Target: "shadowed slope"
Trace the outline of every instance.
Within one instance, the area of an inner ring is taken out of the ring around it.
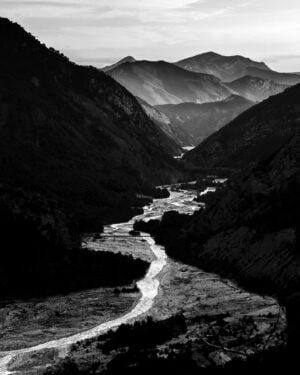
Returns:
[[[81,67],[72,63],[55,51],[47,48],[24,31],[21,27],[1,18],[0,33],[7,36],[0,41],[2,56],[0,63],[0,106],[1,110],[0,127],[0,164],[2,173],[1,178],[17,186],[22,185],[47,192],[60,201],[81,223],[85,229],[89,229],[94,219],[109,220],[117,215],[122,217],[122,211],[127,211],[127,218],[131,208],[139,204],[136,199],[136,194],[150,190],[154,185],[171,181],[179,176],[176,164],[172,159],[176,146],[146,115],[134,97],[108,76],[91,67]]]
[[[207,139],[195,149],[185,155],[184,160],[199,168],[228,169],[242,169],[252,167],[260,160],[267,158],[285,144],[295,133],[300,121],[300,84],[288,89],[284,92],[278,95],[274,96],[244,112],[230,123]]]

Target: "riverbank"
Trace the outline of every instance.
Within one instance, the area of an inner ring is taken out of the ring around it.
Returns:
[[[174,261],[168,258],[167,263],[159,275],[159,284],[158,295],[154,300],[151,308],[135,320],[142,321],[149,318],[154,319],[154,323],[164,321],[176,316],[182,316],[186,326],[186,330],[177,334],[176,328],[169,327],[173,333],[171,338],[166,339],[163,343],[158,341],[149,348],[146,333],[143,340],[147,348],[146,352],[142,342],[140,349],[129,350],[126,341],[121,347],[108,353],[102,350],[102,336],[88,340],[73,347],[72,351],[66,359],[53,368],[53,374],[63,374],[70,364],[78,372],[90,369],[111,372],[111,365],[117,373],[126,370],[127,366],[137,366],[141,371],[146,369],[140,366],[147,357],[149,367],[159,358],[169,359],[181,353],[193,362],[193,356],[197,356],[197,366],[221,365],[237,357],[236,352],[251,354],[284,343],[285,317],[275,300],[246,292],[228,281],[222,279],[217,275],[204,272],[197,268]],[[195,192],[179,191],[173,192],[168,200],[157,202],[145,214],[146,221],[159,216],[157,211],[175,209],[182,213],[193,213],[197,207],[198,203],[194,201]],[[223,347],[230,348],[229,353]],[[118,224],[113,227],[118,230]],[[201,338],[206,338],[206,343]]]
[[[159,293],[151,309],[139,319],[140,325],[133,326],[132,324],[122,327],[116,331],[117,341],[113,339],[115,334],[112,332],[73,346],[71,351],[66,359],[58,362],[48,374],[56,375],[65,374],[68,370],[73,369],[74,373],[83,374],[94,371],[109,375],[122,373],[127,374],[149,373],[160,370],[171,371],[187,370],[222,366],[235,359],[245,359],[255,353],[259,353],[267,349],[276,348],[285,343],[285,317],[278,305],[272,298],[265,298],[245,292],[234,285],[221,279],[216,275],[203,272],[196,268],[168,260],[168,264],[161,273]],[[161,332],[161,323],[167,326],[167,335]],[[156,326],[160,330],[161,334],[155,336]],[[143,327],[143,338],[139,340],[141,327]],[[181,360],[184,360],[184,366],[180,368]],[[148,324],[149,319],[153,319],[153,323]],[[173,321],[174,316],[179,318]]]
[[[209,272],[215,272],[238,283],[241,287],[254,292],[274,296],[286,308],[288,321],[288,345],[291,358],[297,358],[300,334],[300,288],[300,261],[298,248],[299,232],[299,135],[293,138],[281,149],[249,171],[245,171],[233,179],[220,193],[214,194],[212,199],[208,202],[206,209],[196,213],[192,217],[170,213],[165,214],[160,222],[139,224],[135,229],[147,231],[147,226],[158,243],[164,245],[169,256],[185,263],[196,266]]]
[[[99,334],[128,321],[144,313],[150,308],[157,293],[159,284],[156,277],[164,266],[166,257],[165,252],[161,250],[160,246],[156,246],[153,239],[149,237],[145,239],[130,236],[128,233],[132,228],[134,218],[127,223],[108,225],[103,232],[107,235],[105,246],[109,248],[109,243],[114,243],[115,239],[122,238],[123,244],[128,239],[126,246],[127,254],[122,255],[133,255],[142,262],[140,257],[136,256],[135,252],[140,252],[144,249],[146,254],[152,253],[151,258],[151,264],[145,277],[137,283],[139,289],[138,293],[133,294],[134,299],[131,299],[132,304],[130,310],[126,304],[126,310],[120,314],[120,301],[122,301],[119,293],[114,294],[114,297],[119,304],[119,311],[117,311],[110,301],[108,311],[105,312],[105,321],[100,317],[100,325],[98,315],[98,324],[92,328],[87,329],[90,323],[90,318],[86,319],[86,313],[87,305],[84,305],[81,318],[86,329],[81,332],[79,323],[73,330],[76,329],[77,333],[71,336],[65,335],[61,337],[63,332],[59,332],[59,327],[51,327],[57,336],[48,342],[44,336],[49,337],[49,329],[40,330],[38,333],[30,331],[29,336],[35,336],[34,340],[41,340],[41,335],[43,335],[43,343],[23,349],[11,350],[0,353],[3,357],[0,362],[0,368],[3,372],[9,362],[21,361],[24,356],[26,362],[31,363],[31,356],[35,357],[37,350],[41,355],[42,360],[48,358],[49,350],[56,353],[54,357],[57,358],[61,350],[65,350],[72,344],[85,339],[99,335]],[[92,250],[97,251],[96,241],[86,241],[85,246]],[[13,344],[14,335],[8,345],[10,349]],[[151,205],[146,210],[147,214],[152,211]],[[102,243],[103,238],[100,238],[98,242]],[[73,305],[71,309],[73,310],[77,305]],[[125,293],[126,299],[129,294]],[[70,318],[67,324],[71,323]],[[127,253],[130,250],[131,254]],[[122,251],[117,252],[122,254]],[[124,269],[123,272],[128,271]]]
[[[243,341],[231,344],[244,349],[252,347],[251,351],[260,350],[265,344],[264,339],[278,319],[279,308],[276,301],[248,293],[215,275],[204,272],[197,268],[174,261],[167,257],[163,248],[155,243],[151,237],[143,235],[133,237],[129,235],[135,219],[149,220],[160,217],[166,211],[172,209],[182,213],[191,214],[202,204],[194,201],[196,191],[180,191],[171,192],[171,197],[160,200],[155,200],[145,208],[144,214],[126,223],[114,224],[106,227],[102,237],[95,240],[91,239],[87,241],[85,246],[98,250],[119,251],[123,254],[130,254],[151,262],[151,266],[145,278],[138,283],[142,295],[132,309],[116,319],[111,320],[98,326],[75,335],[58,340],[54,340],[43,345],[13,354],[14,359],[9,367],[25,375],[25,370],[32,371],[38,367],[40,372],[47,364],[52,366],[57,360],[58,356],[66,356],[69,346],[85,339],[71,355],[77,363],[83,362],[86,366],[92,365],[91,357],[104,358],[97,350],[97,337],[112,328],[142,320],[150,317],[158,322],[179,315],[183,315],[187,328],[184,334],[174,337],[154,350],[153,353],[173,353],[172,345],[186,343],[188,348],[202,336],[202,332],[207,332],[210,336],[214,330],[217,334],[224,325],[229,329],[222,332],[226,343],[232,335],[225,332],[230,331],[243,332]],[[249,342],[249,331],[245,320],[246,316],[251,316],[251,323],[253,338],[251,346]],[[276,329],[276,334],[283,334],[285,322],[283,315]],[[91,350],[84,352],[88,341],[91,345]],[[105,357],[108,362],[114,360],[113,356]],[[201,350],[202,346],[197,345],[197,350]],[[223,352],[214,348],[214,352]],[[215,321],[220,322],[216,326]]]

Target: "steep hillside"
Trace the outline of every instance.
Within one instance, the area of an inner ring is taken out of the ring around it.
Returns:
[[[216,76],[221,80],[225,82],[230,82],[237,79],[241,78],[247,74],[247,68],[252,67],[268,71],[269,67],[265,63],[261,62],[257,62],[245,57],[241,56],[225,56],[212,52],[208,52],[191,57],[177,62],[176,65],[188,70],[195,72],[202,73],[210,74]]]
[[[281,73],[271,70],[265,70],[258,68],[253,67],[249,67],[248,69],[247,67],[246,75],[248,75],[259,78],[271,80],[279,84],[292,86],[297,84],[300,83],[300,76],[294,73]]]
[[[253,171],[244,173],[235,178],[229,185],[218,193],[214,201],[203,211],[197,213],[185,223],[181,230],[180,240],[175,238],[169,248],[170,254],[180,258],[237,279],[256,289],[260,289],[265,292],[276,291],[277,295],[284,299],[289,294],[294,292],[296,288],[300,288],[300,259],[299,252],[296,246],[296,236],[299,229],[300,207],[299,203],[300,183],[300,123],[298,123],[297,132],[273,155],[260,163]]]
[[[227,86],[237,94],[246,98],[254,102],[259,102],[264,100],[274,95],[278,94],[282,92],[290,86],[288,85],[279,84],[267,79],[249,76],[245,76],[227,84]]]
[[[195,141],[193,137],[179,124],[170,120],[168,116],[157,108],[150,105],[142,99],[138,98],[138,100],[146,113],[150,118],[154,122],[171,138],[179,145],[182,147],[193,146]]]
[[[201,104],[191,103],[184,103],[176,105],[168,105],[156,106],[161,112],[165,113],[172,122],[174,124],[188,132],[193,138],[194,143],[198,144],[206,138],[224,126],[241,113],[251,107],[254,103],[242,97],[233,95],[222,101]]]
[[[297,354],[299,349],[300,327],[300,255],[299,251],[300,221],[300,120],[295,125],[297,130],[275,153],[259,163],[252,171],[244,171],[217,192],[207,207],[191,216],[183,215],[173,212],[166,213],[160,222],[146,224],[156,236],[156,240],[165,246],[169,255],[179,260],[219,274],[238,282],[252,291],[276,296],[287,309],[288,327],[288,338],[291,351]]]
[[[95,288],[101,286],[110,286],[127,285],[144,275],[149,265],[145,262],[117,254],[89,251],[81,249],[81,239],[74,224],[57,203],[47,195],[7,185],[0,184],[0,224],[1,246],[0,281],[0,299],[32,297],[37,296],[44,296],[49,294],[66,293],[71,291]]]
[[[0,34],[6,36],[0,39],[1,58],[0,63],[0,216],[1,253],[0,276],[0,298],[23,297],[68,292],[81,289],[105,286],[127,285],[145,274],[148,264],[142,261],[116,254],[89,251],[81,248],[81,233],[87,231],[102,231],[102,223],[125,220],[139,212],[148,199],[140,198],[141,193],[152,195],[154,185],[178,179],[182,175],[173,159],[174,143],[147,116],[135,98],[129,92],[108,76],[94,68],[77,66],[59,53],[47,48],[16,24],[0,18]]]
[[[136,62],[123,64],[107,73],[129,90],[133,94],[139,97],[147,102],[151,105],[168,104],[176,104],[184,102],[191,102],[202,103],[212,101],[223,100],[231,94],[230,90],[222,84],[219,79],[211,75],[191,72],[164,61],[153,62],[145,61],[138,61]]]
[[[225,170],[229,170],[246,169],[255,165],[258,161],[269,157],[290,139],[294,134],[300,122],[300,85],[296,85],[288,89],[282,93],[272,97],[261,103],[256,105],[240,115],[230,123],[208,138],[196,148],[185,155],[184,160],[199,168],[209,168]]]
[[[180,174],[173,159],[174,143],[147,117],[135,98],[110,77],[94,68],[78,66],[70,62],[58,52],[48,49],[17,25],[5,19],[0,19],[0,33],[5,36],[0,42],[2,57],[0,63],[0,156],[1,180],[14,185],[45,192],[56,199],[75,219],[83,230],[99,229],[99,222],[123,219],[136,212],[136,207],[143,203],[137,201],[136,194],[150,191],[154,185],[175,180]]]

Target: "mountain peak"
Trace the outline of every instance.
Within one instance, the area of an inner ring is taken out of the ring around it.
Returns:
[[[230,56],[226,56],[210,51],[185,59],[179,61],[175,64],[187,70],[199,73],[205,73],[213,75],[225,82],[229,82],[237,79],[243,77],[247,73],[247,69],[252,68],[257,68],[263,70],[271,70],[264,62],[258,62],[250,59],[250,58],[239,55]]]
[[[230,59],[235,60],[240,59],[248,61],[252,61],[259,64],[265,64],[262,62],[258,62],[253,60],[248,57],[242,55],[236,54],[238,55],[225,55],[212,51],[206,51],[208,52],[203,52],[193,56],[177,61],[179,62],[184,61],[192,59],[196,59],[213,58],[218,58],[223,60]]]
[[[131,56],[126,56],[117,62],[111,65],[105,67],[101,69],[102,71],[107,72],[125,63],[130,63],[138,61],[133,57]]]
[[[207,51],[209,52],[205,52],[197,55],[194,57],[199,57],[197,56],[202,57],[200,56],[205,57],[225,57],[213,51]]]
[[[133,62],[137,61],[136,60],[134,57],[130,56],[127,56],[125,57],[118,62],[117,63]]]

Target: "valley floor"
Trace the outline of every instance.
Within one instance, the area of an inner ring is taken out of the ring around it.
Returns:
[[[8,367],[23,374],[42,374],[46,364],[53,365],[57,360],[57,356],[66,356],[68,347],[80,339],[96,337],[115,325],[108,322],[120,316],[128,316],[128,319],[117,319],[121,324],[151,317],[157,322],[179,315],[184,315],[186,331],[158,345],[155,350],[159,353],[169,352],[172,347],[184,343],[186,347],[193,347],[195,352],[200,353],[204,344],[208,356],[197,359],[204,365],[209,363],[223,364],[235,356],[234,352],[251,353],[284,342],[285,318],[274,299],[260,296],[246,292],[216,275],[204,272],[197,268],[174,261],[166,257],[162,248],[155,256],[153,244],[146,238],[129,236],[128,232],[132,229],[133,219],[129,222],[107,226],[101,239],[88,239],[86,246],[94,250],[119,252],[132,255],[152,262],[154,276],[145,280],[144,284],[139,284],[143,293],[135,292],[116,293],[111,289],[101,289],[48,299],[38,304],[31,302],[23,305],[15,303],[2,308],[2,317],[6,308],[7,329],[0,340],[1,350],[9,350],[34,345],[43,341],[54,340],[50,344],[31,350],[9,353],[11,362]],[[165,211],[174,210],[181,212],[192,213],[200,204],[193,201],[197,193],[190,191],[172,192],[170,198],[154,201],[139,218],[146,220],[160,217]],[[105,355],[96,347],[97,340],[90,339],[89,345],[81,344],[70,355],[76,362],[88,364],[91,355],[107,362],[113,361],[114,355]],[[71,336],[62,346],[55,341],[59,337],[72,335],[98,325],[98,329],[87,331],[93,333]],[[7,357],[3,354],[4,359],[0,360],[0,369],[6,368]],[[143,299],[144,304],[135,314],[131,314]],[[231,348],[231,352],[224,351],[225,346]],[[10,322],[7,316],[12,317]],[[109,323],[100,325],[105,321]]]

